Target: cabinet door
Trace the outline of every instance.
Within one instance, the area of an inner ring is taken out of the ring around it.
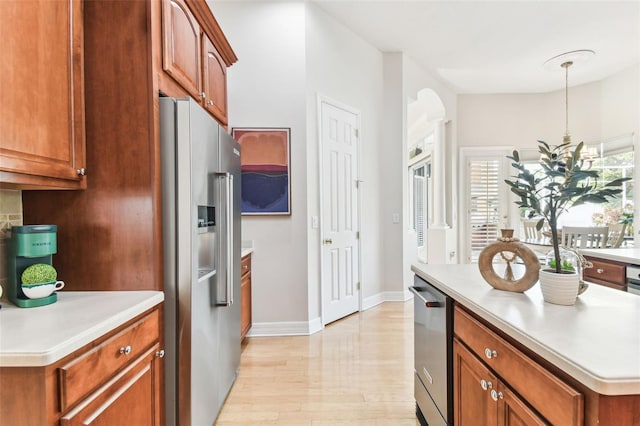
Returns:
[[[159,385],[160,365],[160,358],[155,355],[160,346],[156,345],[111,381],[83,401],[74,409],[62,417],[60,421],[61,426],[136,425],[160,425],[160,389]]]
[[[227,69],[226,65],[215,47],[208,37],[203,33],[202,37],[203,55],[203,91],[205,94],[205,107],[222,125],[227,125],[228,121],[227,114],[227,84],[226,75]]]
[[[244,338],[247,333],[251,327],[251,274],[250,272],[243,275],[241,279],[241,338]]]
[[[201,54],[200,41],[200,26],[183,0],[163,0],[162,17],[163,45],[163,69],[195,99],[200,99],[201,88],[200,59]]]
[[[0,125],[2,132],[2,142],[0,146],[0,181],[19,188],[82,188],[86,187],[85,178],[77,171],[85,167],[85,155],[82,6],[79,0],[56,1],[44,0],[27,1],[0,1],[0,39],[2,43],[2,58],[0,64]]]
[[[498,409],[498,425],[511,426],[543,426],[548,424],[517,397],[511,390],[501,383],[499,383]]]
[[[483,364],[456,339],[454,343],[454,423],[458,426],[497,425],[497,406],[490,396],[490,392],[497,384],[497,380]]]

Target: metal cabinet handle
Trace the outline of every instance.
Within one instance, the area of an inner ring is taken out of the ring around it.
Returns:
[[[132,348],[130,345],[126,345],[128,346],[122,347],[119,349],[119,353],[121,354],[128,355],[132,352]]]
[[[76,171],[78,176],[85,176],[86,174],[86,169],[84,168],[79,168],[81,169],[77,169],[77,171]]]
[[[332,244],[332,239],[324,239],[323,242],[325,244]]]
[[[498,356],[497,351],[489,348],[485,348],[485,355],[488,359],[495,358]]]
[[[604,273],[604,269],[600,268],[599,268],[595,271],[599,274],[600,274]]]
[[[480,382],[482,389],[485,391],[492,388],[492,382],[482,379]]]
[[[214,101],[212,100],[207,100],[206,104],[210,106],[214,105]]]
[[[206,94],[205,92],[201,92],[200,95],[200,96],[202,99],[206,98]]]
[[[247,270],[248,269],[248,265],[244,265],[243,264],[242,269]]]
[[[165,356],[165,352],[164,350],[160,350],[155,353],[156,358],[157,357],[162,358]]]
[[[491,397],[494,401],[498,401],[499,399],[503,399],[504,396],[502,392],[499,392],[494,389],[490,392]]]

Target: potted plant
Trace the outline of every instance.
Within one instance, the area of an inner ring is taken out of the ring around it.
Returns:
[[[542,169],[531,173],[520,160],[519,152],[515,149],[512,156],[507,156],[518,173],[505,181],[512,191],[520,199],[515,203],[522,208],[526,208],[541,218],[536,225],[537,230],[541,230],[545,220],[548,224],[553,248],[553,269],[540,270],[540,281],[546,301],[562,304],[573,304],[577,295],[580,278],[576,272],[563,270],[563,263],[558,232],[558,218],[571,207],[587,203],[603,203],[621,193],[621,184],[631,178],[620,178],[598,187],[598,171],[584,168],[581,153],[584,143],[580,142],[576,147],[567,142],[553,147],[543,141],[538,141],[538,148],[540,155],[539,165]],[[544,288],[548,277],[567,282],[564,285],[571,287],[571,291],[562,291],[568,296],[560,300],[548,300]]]

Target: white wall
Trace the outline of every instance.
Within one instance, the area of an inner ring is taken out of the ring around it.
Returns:
[[[561,143],[565,130],[565,93],[564,89],[553,92],[537,94],[463,95],[458,95],[458,147],[494,147],[498,146],[537,149],[536,140],[540,139],[552,144]],[[591,143],[624,135],[635,133],[636,151],[638,153],[640,126],[640,65],[637,64],[603,80],[569,88],[569,130],[574,144],[583,141]],[[636,181],[640,176],[640,155],[636,155]],[[636,185],[634,199],[640,200],[640,186]],[[640,203],[636,203],[636,218],[640,217]],[[464,239],[463,234],[460,239],[460,245]],[[458,211],[463,218],[464,212]]]
[[[434,200],[438,199],[437,192],[444,193],[445,207],[445,215],[444,219],[450,229],[440,229],[430,228],[427,233],[428,254],[429,262],[446,263],[456,262],[457,256],[456,240],[457,232],[457,216],[454,212],[457,207],[457,192],[451,189],[456,187],[457,177],[456,153],[457,99],[455,92],[445,83],[422,69],[409,57],[404,56],[403,65],[403,101],[405,108],[408,103],[417,98],[418,92],[426,88],[431,89],[440,99],[445,109],[444,122],[451,122],[446,125],[444,154],[445,164],[441,166],[435,158],[432,164],[434,169],[438,167],[444,167],[444,175],[445,181],[440,183],[439,187],[433,187]],[[404,288],[412,284],[413,276],[409,266],[417,260],[410,253],[409,246],[416,243],[414,232],[408,229],[410,221],[411,208],[409,206],[408,165],[406,140],[401,160],[403,171],[403,202],[405,214],[404,241],[405,253],[402,260],[402,268],[404,279]],[[448,256],[453,252],[454,257]],[[404,125],[406,129],[406,115]]]
[[[228,90],[230,127],[291,127],[291,161],[292,215],[283,217],[262,217],[242,216],[242,240],[253,240],[255,250],[252,259],[253,322],[257,323],[308,322],[307,249],[307,133],[305,93],[306,88],[305,69],[305,6],[301,3],[241,2],[216,2],[211,5],[213,12],[239,59],[228,71]]]
[[[267,324],[287,324],[301,332],[300,324],[309,323],[312,332],[320,317],[320,229],[311,229],[311,216],[320,216],[317,123],[317,98],[319,94],[347,105],[361,112],[361,134],[360,176],[364,181],[360,195],[362,212],[361,231],[362,262],[361,281],[365,303],[373,304],[384,290],[383,238],[380,223],[380,190],[384,177],[380,172],[380,149],[383,118],[382,109],[382,54],[313,4],[300,2],[212,2],[211,8],[239,59],[228,71],[229,109],[230,127],[261,126],[292,128],[292,217],[243,217],[243,240],[252,240],[254,244],[253,267],[253,324],[267,331]]]
[[[458,95],[458,147],[504,146],[527,147],[536,149],[536,140],[541,139],[553,144],[561,142],[565,129],[565,112],[564,89],[555,92],[535,94]],[[640,64],[600,81],[569,88],[569,131],[575,144],[580,141],[593,142],[633,132],[637,134],[640,127]]]
[[[382,291],[385,266],[381,261],[383,244],[380,227],[380,188],[384,183],[384,177],[380,172],[380,159],[379,148],[382,142],[381,131],[383,125],[382,102],[382,54],[374,48],[312,3],[307,3],[307,138],[308,213],[320,217],[319,192],[319,156],[317,121],[317,96],[322,95],[357,110],[361,113],[360,152],[359,166],[360,178],[365,182],[360,186],[361,214],[361,286],[366,305],[366,299],[373,297]],[[308,248],[309,258],[309,305],[310,315],[320,314],[320,230],[309,228]]]

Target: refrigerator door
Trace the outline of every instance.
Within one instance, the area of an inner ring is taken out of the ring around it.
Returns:
[[[220,306],[220,334],[224,345],[219,352],[220,380],[218,390],[220,397],[219,403],[221,407],[235,380],[239,366],[241,345],[240,336],[240,255],[241,247],[240,226],[241,222],[240,213],[240,146],[232,137],[221,128],[219,137],[218,168],[218,177],[216,205],[221,207],[216,210],[216,216],[218,232],[218,271],[216,275],[217,285],[217,302]]]
[[[214,212],[220,208],[215,199],[214,177],[218,160],[218,144],[219,126],[208,113],[192,100],[187,101],[178,101],[178,106],[189,110],[188,124],[190,133],[190,141],[178,141],[178,143],[190,146],[189,158],[191,174],[179,176],[179,179],[190,177],[191,203],[177,206],[190,216],[188,221],[190,228],[191,251],[190,262],[191,269],[189,278],[180,283],[182,301],[183,289],[185,298],[190,303],[191,339],[190,345],[178,345],[183,358],[190,357],[191,370],[181,375],[182,384],[189,380],[190,386],[190,423],[182,412],[182,408],[179,425],[210,425],[214,423],[220,408],[213,402],[221,399],[218,391],[212,387],[212,383],[218,383],[224,376],[217,357],[224,345],[220,331],[220,313],[218,308],[210,303],[216,284],[217,266],[216,262],[217,242],[220,236],[212,222],[208,224],[206,211]],[[179,357],[179,371],[183,367]],[[188,316],[186,303],[183,310]],[[190,289],[190,298],[186,296]]]
[[[163,232],[166,354],[165,361],[166,425],[212,425],[219,413],[221,396],[218,384],[228,375],[221,372],[219,351],[227,346],[221,335],[220,308],[210,302],[215,299],[219,232],[216,222],[218,209],[214,179],[218,168],[218,148],[219,126],[194,100],[160,98],[160,127],[163,200]]]

